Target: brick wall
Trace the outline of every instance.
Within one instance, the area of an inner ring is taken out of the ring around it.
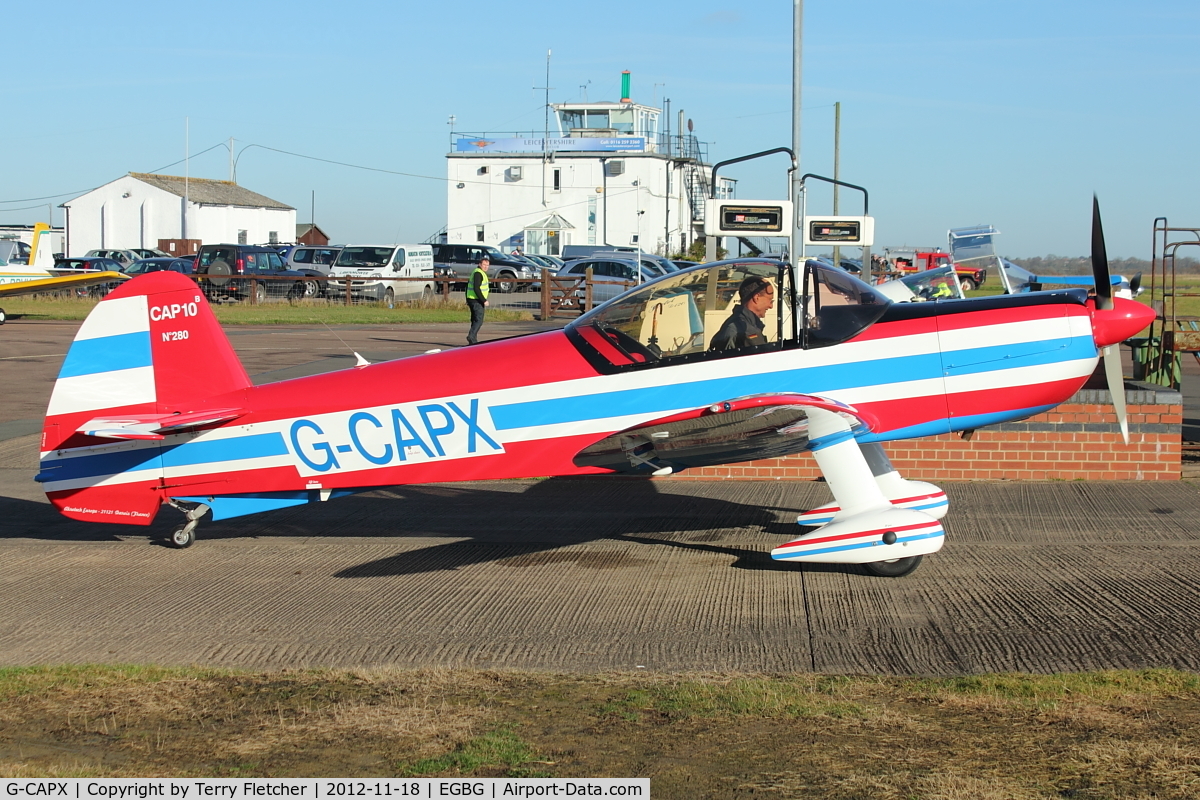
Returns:
[[[976,430],[968,442],[957,433],[883,444],[895,468],[906,478],[921,480],[1178,480],[1181,475],[1182,396],[1178,393],[1148,384],[1129,383],[1125,392],[1131,444],[1124,445],[1108,391],[1087,388],[1049,412],[1018,422],[1006,423]],[[810,452],[793,456],[724,466],[692,469],[665,480],[709,479],[812,480],[822,475]]]

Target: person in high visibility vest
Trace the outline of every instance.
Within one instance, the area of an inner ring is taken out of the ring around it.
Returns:
[[[471,324],[467,337],[468,345],[478,344],[478,333],[483,323],[490,290],[487,272],[490,266],[490,259],[485,254],[477,264],[470,277],[466,292],[466,301],[470,312]]]

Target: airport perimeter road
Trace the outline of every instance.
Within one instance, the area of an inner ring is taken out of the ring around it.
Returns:
[[[906,579],[873,578],[856,568],[773,563],[768,550],[796,533],[795,512],[827,499],[825,486],[816,483],[651,481],[613,478],[499,482],[386,489],[338,501],[203,525],[197,545],[181,552],[159,544],[178,516],[168,508],[150,529],[74,522],[55,513],[33,482],[38,436],[7,429],[0,452],[0,665],[74,662],[196,664],[236,667],[468,667],[567,670],[719,670],[947,674],[1166,666],[1200,670],[1200,493],[1194,483],[1022,483],[948,484],[947,546]],[[345,348],[324,329],[268,329],[231,336],[252,372],[310,370],[341,360]],[[44,407],[60,357],[0,361],[9,390],[0,395],[0,425],[18,422],[26,407]],[[440,326],[422,332],[338,328],[348,345],[372,358],[364,342],[377,341],[378,353],[422,351],[459,335]],[[76,323],[40,323],[36,332],[63,354]]]

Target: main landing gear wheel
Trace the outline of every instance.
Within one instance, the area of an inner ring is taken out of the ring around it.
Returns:
[[[861,565],[870,574],[881,577],[900,577],[910,574],[919,566],[923,559],[922,555],[908,557],[884,561],[865,563]]]

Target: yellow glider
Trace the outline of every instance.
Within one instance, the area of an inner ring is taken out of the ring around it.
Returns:
[[[46,277],[34,275],[27,279],[20,275],[14,282],[0,284],[0,298],[89,286],[99,284],[121,282],[131,277],[116,271],[105,271],[103,272],[91,272],[55,277],[45,273]],[[0,325],[6,321],[6,313],[0,308]],[[11,279],[14,276],[5,276]]]

